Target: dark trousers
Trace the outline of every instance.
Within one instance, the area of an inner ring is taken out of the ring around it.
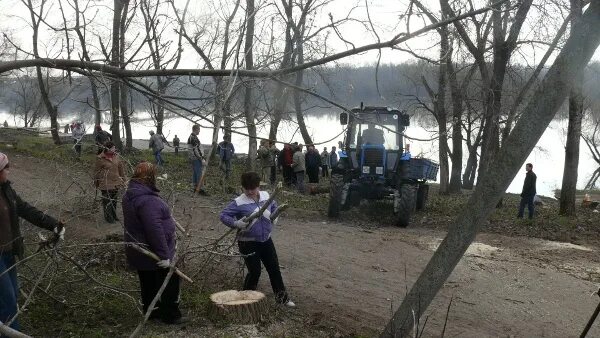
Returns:
[[[173,274],[155,307],[151,314],[150,318],[154,318],[161,319],[163,322],[170,323],[182,317],[179,307],[180,279],[177,274]],[[144,313],[147,311],[149,306],[162,285],[165,279],[169,269],[160,269],[156,270],[137,270],[140,282],[142,300]]]
[[[117,202],[117,198],[118,190],[101,190],[103,209],[105,221],[109,223],[114,223],[118,218],[116,212]]]
[[[300,193],[304,193],[305,189],[304,184],[305,172],[303,171],[298,171],[300,172],[295,172],[295,184],[297,188]]]
[[[270,169],[270,181],[271,185],[274,185],[276,181],[276,168],[275,166],[271,166]]]
[[[326,165],[324,165],[320,168],[322,168],[322,177],[329,177],[328,166]]]
[[[82,147],[81,140],[74,139],[74,149],[78,157],[81,156]]]
[[[244,255],[249,255],[244,257],[244,261],[248,271],[244,281],[243,290],[256,290],[261,273],[261,261],[265,268],[268,274],[273,291],[276,297],[277,302],[282,303],[286,303],[289,299],[284,285],[279,266],[277,254],[271,237],[266,242],[246,241],[238,241],[239,252]]]
[[[315,166],[313,167],[307,167],[307,174],[309,178],[309,183],[319,183],[319,166]]]
[[[175,155],[178,155],[179,150],[179,146],[174,146],[174,151]]]
[[[16,263],[12,253],[2,253],[0,256],[0,275],[0,321],[5,324],[17,314],[17,301],[19,293],[19,288],[17,278],[17,273],[16,268],[12,268],[9,272],[5,272]],[[10,327],[16,330],[20,330],[18,318],[11,323]]]
[[[290,185],[295,184],[292,182],[294,182],[293,178],[294,174],[293,169],[290,167],[292,166],[283,165],[282,170],[282,174],[284,179],[284,183],[289,186]]]
[[[518,218],[523,218],[524,213],[524,209],[527,204],[527,208],[528,206],[529,219],[532,219],[534,214],[534,195],[530,196],[526,196],[522,197],[520,202],[518,214]]]

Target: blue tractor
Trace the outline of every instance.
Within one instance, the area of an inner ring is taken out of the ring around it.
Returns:
[[[404,132],[409,125],[410,119],[406,113],[385,107],[367,107],[362,106],[340,114],[340,123],[347,126],[338,164],[332,170],[328,216],[337,218],[341,211],[359,205],[362,200],[393,200],[396,226],[407,227],[413,212],[425,208],[429,187],[425,182],[436,179],[439,165],[431,160],[422,158],[413,158],[403,144]]]

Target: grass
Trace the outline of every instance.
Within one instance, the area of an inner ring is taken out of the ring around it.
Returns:
[[[140,318],[135,302],[123,295],[101,288],[90,282],[70,264],[58,264],[63,269],[54,274],[52,280],[44,280],[42,287],[48,287],[49,293],[63,297],[67,305],[58,302],[42,292],[36,292],[35,301],[21,318],[24,331],[35,336],[98,337],[122,335],[133,331]],[[502,207],[495,209],[488,222],[481,225],[481,231],[513,236],[528,236],[576,243],[587,242],[597,242],[600,237],[600,213],[595,213],[588,209],[579,208],[577,217],[558,216],[558,205],[556,201],[546,200],[546,206],[536,208],[535,220],[517,220],[516,215],[520,197],[513,194],[505,194]],[[81,163],[75,167],[88,169],[93,166],[96,154],[94,147],[84,144],[82,157],[77,161],[74,156],[71,144],[55,146],[49,138],[22,135],[10,146],[0,138],[0,149],[66,164]],[[430,190],[428,203],[425,211],[418,212],[414,215],[411,227],[423,227],[445,231],[454,219],[468,207],[467,201],[470,194],[467,190],[461,195],[439,195],[437,185],[433,184]],[[124,289],[138,289],[137,276],[132,272],[125,272],[122,251],[96,249],[84,254],[73,255],[85,261],[89,269],[100,282]],[[207,324],[208,305],[211,286],[221,289],[231,286],[238,280],[229,277],[219,280],[210,272],[208,282],[185,286],[182,290],[185,312],[197,319],[200,326]],[[374,201],[342,213],[340,219],[348,224],[371,227],[380,226],[391,226],[394,222],[393,207],[391,201]],[[290,188],[285,188],[283,193],[277,199],[279,203],[288,203],[291,207],[291,213],[300,218],[308,217],[314,220],[327,220],[328,195],[301,195]],[[191,167],[185,154],[163,153],[166,165],[159,174],[167,174],[169,178],[158,181],[159,188],[166,190],[191,191]],[[244,170],[244,162],[233,161],[231,180],[225,182],[214,160],[206,174],[206,189],[214,201],[227,201],[239,193],[238,179]],[[40,258],[31,262],[29,268],[20,269],[23,290],[28,291],[34,278],[46,261]],[[142,160],[154,161],[150,150],[142,150],[122,156],[131,166]],[[148,334],[168,334],[167,328],[153,328]],[[293,318],[298,324],[302,328],[302,319]],[[137,300],[138,293],[128,292]],[[328,179],[319,183],[327,187]],[[227,323],[216,323],[219,329]]]

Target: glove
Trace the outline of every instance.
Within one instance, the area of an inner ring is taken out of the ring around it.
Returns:
[[[233,223],[233,227],[237,229],[241,229],[242,230],[246,229],[249,224],[245,217],[244,218],[237,220]]]
[[[277,226],[279,218],[280,217],[277,217],[271,221],[274,226]]]
[[[203,160],[201,161],[203,166],[206,166],[207,162],[205,159],[201,159]]]
[[[57,227],[55,227],[53,231],[60,240],[64,240],[64,236],[65,230],[64,223],[61,221],[59,221]]]
[[[161,260],[157,262],[157,266],[159,266],[161,268],[169,268],[170,266],[170,259],[164,259],[166,260]]]

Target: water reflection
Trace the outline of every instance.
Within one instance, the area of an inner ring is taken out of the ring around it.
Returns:
[[[532,162],[537,176],[537,189],[539,195],[553,196],[553,190],[560,188],[564,163],[564,145],[566,137],[567,120],[555,120],[549,126],[534,149],[525,162]],[[304,118],[310,135],[320,152],[324,146],[330,149],[341,141],[344,128],[339,122],[337,112],[329,114],[315,115],[309,115]],[[165,121],[163,129],[165,136],[170,142],[176,134],[184,142],[190,134],[193,122],[180,118],[170,118]],[[583,143],[580,152],[578,187],[582,189],[590,176],[597,166],[587,148]],[[427,141],[407,141],[410,145],[411,153],[415,156],[421,156],[437,160],[437,139]],[[133,139],[147,140],[149,130],[155,129],[154,123],[148,114],[138,114],[132,127]],[[283,121],[277,135],[280,141],[304,143],[295,121]],[[430,139],[435,136],[431,131],[431,127],[425,128],[418,125],[418,121],[413,120],[405,133],[410,137],[422,139]],[[234,133],[231,138],[237,153],[247,153],[248,140],[246,136]],[[208,122],[200,121],[201,128],[200,139],[203,144],[210,144],[212,137],[212,131]],[[524,167],[515,178],[509,187],[507,192],[520,193],[525,174]],[[259,137],[268,137],[269,126],[266,122],[257,124],[257,132]],[[15,123],[12,116],[5,113],[0,113],[0,123],[6,120],[12,127]],[[245,133],[247,132],[242,123],[236,123],[233,129]],[[462,150],[465,155],[463,162],[465,165],[468,152],[466,147]],[[60,125],[73,122],[69,119],[62,119]],[[41,127],[47,127],[50,122],[44,121]],[[88,133],[92,132],[93,126],[88,124]],[[109,129],[109,124],[102,124],[103,129]],[[135,143],[144,145],[143,142]]]

